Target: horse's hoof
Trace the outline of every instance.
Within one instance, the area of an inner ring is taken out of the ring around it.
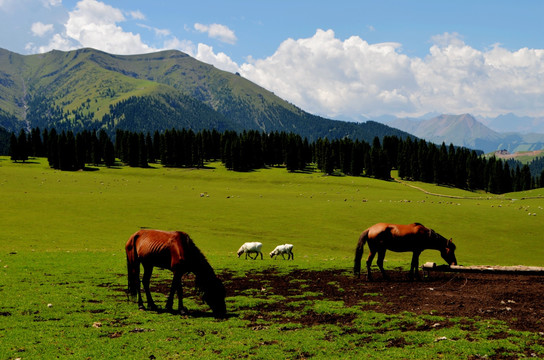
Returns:
[[[179,308],[178,313],[179,315],[184,316],[189,315],[189,310],[185,307],[184,307],[180,309]]]

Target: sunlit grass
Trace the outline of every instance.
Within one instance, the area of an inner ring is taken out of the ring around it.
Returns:
[[[271,314],[285,323],[261,320],[251,323],[242,319],[247,315],[258,315],[266,305],[285,301],[285,297],[267,294],[267,289],[250,287],[241,294],[227,298],[227,306],[234,316],[224,321],[207,317],[193,318],[138,311],[136,303],[128,301],[123,290],[126,286],[124,245],[129,236],[141,227],[182,230],[188,232],[218,272],[229,271],[234,277],[271,267],[281,274],[295,270],[352,269],[355,244],[362,230],[379,221],[402,223],[420,222],[453,239],[458,247],[457,258],[463,264],[541,265],[544,257],[541,236],[544,199],[520,199],[541,194],[541,190],[480,200],[446,198],[429,195],[405,185],[365,178],[324,176],[320,173],[289,173],[282,168],[264,169],[247,173],[228,172],[217,162],[204,169],[169,169],[156,166],[150,169],[116,168],[82,172],[61,172],[49,169],[45,159],[32,159],[28,164],[14,164],[5,157],[0,159],[0,190],[4,209],[0,221],[0,358],[170,358],[294,358],[298,357],[329,358],[331,354],[342,354],[344,358],[444,358],[491,357],[501,352],[525,354],[529,349],[543,356],[542,344],[531,335],[511,332],[506,339],[492,340],[494,331],[509,331],[503,323],[476,320],[468,328],[465,321],[406,313],[389,315],[347,306],[341,301],[317,301],[315,292],[306,291],[302,280],[297,280],[304,296],[291,298],[287,312]],[[295,321],[309,311],[325,316],[353,316],[351,327],[336,324],[305,326]],[[237,258],[235,253],[242,242],[255,240],[263,243],[264,260],[251,261]],[[281,243],[294,243],[295,261],[271,260],[267,253]],[[387,253],[386,267],[408,266],[410,254]],[[425,184],[415,184],[430,192],[474,196],[468,192]],[[191,309],[207,312],[208,308],[198,298],[189,297],[184,304]],[[422,253],[421,260],[442,263],[438,253],[429,251]],[[172,275],[167,271],[155,271],[153,282],[169,281]],[[368,294],[370,302],[379,301],[380,294]],[[155,301],[163,307],[165,299],[158,293]],[[443,324],[434,328],[421,325]]]

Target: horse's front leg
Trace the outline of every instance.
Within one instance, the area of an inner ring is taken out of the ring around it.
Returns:
[[[179,282],[177,294],[178,294],[178,311],[180,315],[184,315],[188,314],[189,311],[188,310],[183,304],[183,289],[181,279],[182,274],[181,276],[180,274],[180,280]]]
[[[263,260],[263,256],[262,252],[259,252],[261,257],[261,260]],[[258,255],[259,254],[256,254],[256,259]]]
[[[144,272],[142,281],[143,285],[146,295],[148,307],[149,310],[157,311],[158,309],[153,300],[151,294],[149,286],[150,286],[150,280],[152,275],[153,267],[154,266],[144,266]],[[143,301],[140,305],[141,298],[140,296],[140,299],[139,304],[140,308],[143,308]]]
[[[188,314],[189,310],[183,305],[183,292],[182,285],[181,282],[178,288],[178,311],[180,315],[184,315]]]
[[[413,254],[410,271],[409,276],[410,280],[414,280],[414,275],[417,280],[421,280],[420,274],[419,271],[419,257],[421,253],[422,252],[416,251],[414,251]]]
[[[173,312],[173,304],[174,296],[177,292],[178,294],[178,298],[180,298],[179,292],[181,288],[181,273],[178,271],[174,271],[172,283],[169,295],[166,304],[166,310],[170,312]]]

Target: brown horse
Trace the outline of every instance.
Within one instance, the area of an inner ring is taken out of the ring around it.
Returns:
[[[414,223],[409,225],[402,225],[382,223],[378,223],[365,230],[360,236],[356,250],[355,258],[354,271],[355,275],[360,275],[361,260],[365,243],[368,243],[370,253],[366,262],[367,268],[368,280],[372,280],[371,269],[372,262],[376,254],[378,254],[377,264],[381,271],[384,278],[387,278],[383,265],[386,250],[398,252],[413,252],[411,266],[409,275],[412,280],[414,275],[419,279],[420,277],[418,269],[419,261],[419,257],[422,251],[426,249],[434,249],[440,251],[442,258],[450,265],[457,263],[455,255],[455,246],[451,239],[448,240],[433,230],[429,229],[418,223]]]
[[[170,232],[158,230],[140,230],[132,235],[127,242],[125,247],[127,256],[128,280],[128,288],[131,295],[138,296],[138,304],[140,309],[145,309],[140,291],[140,264],[143,264],[144,272],[142,281],[146,296],[149,310],[157,310],[150,293],[149,284],[154,266],[173,271],[173,279],[169,296],[166,303],[166,311],[172,311],[174,295],[177,291],[179,303],[179,314],[187,314],[187,309],[183,306],[181,277],[190,271],[196,275],[195,281],[196,287],[202,294],[202,298],[211,308],[215,317],[222,317],[226,316],[225,289],[221,280],[217,278],[212,268],[205,257],[186,233],[178,231]]]

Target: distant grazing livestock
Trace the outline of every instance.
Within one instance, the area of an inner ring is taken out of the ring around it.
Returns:
[[[283,259],[285,259],[284,254],[288,254],[288,260],[291,259],[295,260],[294,259],[294,254],[292,253],[293,245],[291,244],[285,244],[281,245],[278,245],[270,254],[271,259],[272,257],[277,258],[278,255],[281,255]]]
[[[360,275],[361,260],[364,246],[368,241],[369,255],[366,262],[367,268],[367,276],[368,280],[372,280],[371,271],[371,265],[375,255],[378,254],[378,258],[377,263],[384,278],[387,278],[383,265],[386,250],[398,252],[413,252],[410,273],[410,278],[419,277],[418,265],[421,252],[426,249],[434,249],[440,251],[442,258],[450,265],[457,265],[455,251],[456,247],[452,241],[445,238],[431,229],[429,229],[418,223],[414,223],[409,225],[401,225],[382,223],[378,223],[365,230],[360,236],[356,250],[354,265],[354,274]]]
[[[225,298],[226,294],[224,286],[220,279],[216,277],[214,271],[205,257],[186,233],[178,231],[140,230],[130,237],[125,246],[127,259],[129,293],[133,296],[137,295],[139,308],[144,309],[143,301],[140,291],[140,264],[144,267],[144,272],[142,282],[147,298],[148,310],[158,310],[153,301],[149,288],[153,267],[168,269],[173,272],[173,279],[170,292],[166,304],[166,310],[172,311],[174,296],[177,291],[179,303],[179,313],[184,314],[188,311],[183,305],[182,298],[182,287],[181,278],[185,273],[192,272],[195,276],[195,286],[202,294],[202,298],[211,308],[215,317],[226,317],[226,311]]]
[[[261,257],[261,261],[263,259],[263,255],[261,251],[262,245],[262,243],[258,242],[245,242],[240,248],[237,253],[238,257],[240,257],[242,253],[246,253],[246,260],[248,256],[248,254],[251,259],[255,260],[258,257],[259,253]],[[254,258],[250,255],[255,252],[255,256]]]

